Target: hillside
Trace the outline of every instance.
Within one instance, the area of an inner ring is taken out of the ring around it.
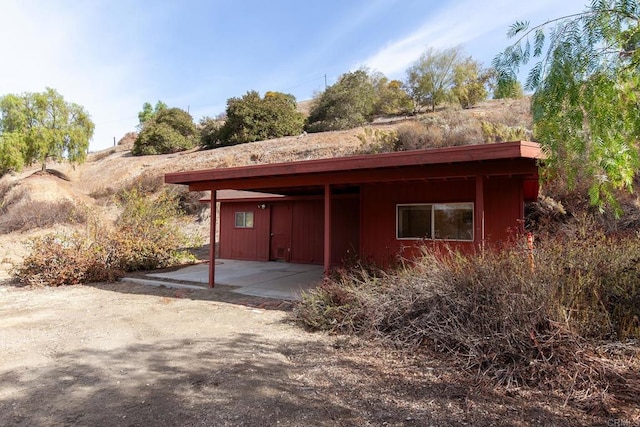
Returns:
[[[0,178],[0,197],[3,216],[0,222],[0,280],[8,278],[10,268],[25,255],[28,238],[48,231],[41,228],[26,230],[35,218],[48,212],[47,204],[73,204],[86,207],[108,223],[117,217],[117,209],[110,197],[121,189],[142,183],[150,189],[161,188],[164,173],[191,170],[338,157],[374,151],[369,144],[376,141],[363,142],[364,127],[350,130],[299,135],[209,150],[196,149],[175,154],[137,157],[131,155],[131,142],[90,154],[86,162],[80,165],[61,163],[47,164],[49,174],[41,174],[38,167],[32,167],[20,173]],[[406,127],[420,122],[427,126],[434,142],[431,146],[470,144],[483,142],[482,121],[530,129],[531,119],[528,110],[528,99],[488,101],[468,110],[448,109],[415,117],[394,117],[378,119],[367,128],[384,131]],[[25,224],[15,230],[7,223]]]

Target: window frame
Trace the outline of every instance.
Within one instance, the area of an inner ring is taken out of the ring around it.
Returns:
[[[234,228],[241,229],[253,229],[255,225],[255,215],[253,211],[236,211],[234,214]],[[247,217],[250,213],[251,223],[250,227],[247,224]],[[238,219],[242,218],[240,226]]]
[[[437,203],[400,203],[396,204],[396,209],[395,234],[396,240],[407,241],[442,241],[465,242],[475,242],[475,202],[461,202],[441,203]],[[444,206],[442,205],[453,206],[471,206],[471,235],[470,239],[461,239],[439,238],[435,237],[436,206]],[[407,206],[431,206],[431,219],[430,230],[432,237],[400,237],[400,207],[404,207]]]

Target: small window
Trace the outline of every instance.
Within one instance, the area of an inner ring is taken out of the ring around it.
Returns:
[[[235,212],[235,228],[254,228],[254,212]]]
[[[454,240],[463,241],[473,241],[473,203],[447,203],[443,204],[417,204],[397,205],[397,239],[413,240],[426,239]]]

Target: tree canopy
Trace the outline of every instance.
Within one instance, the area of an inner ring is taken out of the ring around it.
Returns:
[[[0,98],[0,172],[4,173],[13,170],[20,170],[23,166],[39,162],[45,171],[47,158],[65,159],[71,162],[81,162],[85,159],[94,130],[94,125],[88,113],[78,104],[66,102],[61,94],[51,88],[46,88],[45,92],[37,93],[9,94]]]
[[[431,48],[424,52],[406,71],[407,74],[405,83],[405,87],[414,104],[414,112],[420,112],[424,106],[429,106],[433,112],[437,105],[442,104],[450,96],[450,89],[454,82],[454,73],[456,65],[460,63],[462,55],[462,50],[458,47],[442,50],[438,50]]]
[[[488,95],[486,85],[490,77],[490,72],[483,69],[481,63],[470,57],[461,60],[454,65],[451,91],[453,97],[458,101],[462,108],[468,108],[486,99]]]
[[[336,83],[330,86],[323,92],[314,98],[312,106],[307,122],[306,128],[311,132],[316,132],[349,129],[366,124],[372,120],[378,100],[375,86],[377,79],[365,70],[361,69],[356,71],[343,74]]]
[[[155,118],[160,111],[168,109],[168,105],[162,101],[158,100],[154,108],[148,101],[143,104],[143,109],[138,113],[139,123],[138,127],[141,129],[147,121],[151,120],[151,119]]]
[[[135,142],[132,151],[132,155],[148,155],[172,153],[189,149],[195,147],[197,140],[197,131],[191,115],[182,109],[176,108],[162,108],[150,119],[144,122],[142,129]]]
[[[303,131],[304,117],[297,109],[297,102],[293,95],[277,92],[266,92],[263,98],[257,91],[250,91],[240,98],[231,98],[227,100],[226,119],[223,125],[214,134],[210,133],[206,139],[208,147],[231,145],[299,134]],[[211,129],[215,130],[213,123]]]
[[[578,183],[586,183],[591,203],[603,210],[611,207],[619,214],[616,192],[620,189],[633,190],[633,180],[638,170],[638,143],[640,135],[640,3],[633,0],[594,0],[584,12],[554,19],[533,27],[527,22],[515,22],[507,34],[518,39],[494,59],[494,66],[502,80],[514,80],[521,66],[535,60],[526,82],[526,88],[534,91],[532,102],[535,138],[541,143],[547,153],[545,178],[563,178],[571,189]]]

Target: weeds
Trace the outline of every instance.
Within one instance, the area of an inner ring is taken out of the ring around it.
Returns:
[[[25,231],[39,228],[50,227],[57,224],[81,224],[86,222],[87,216],[87,208],[83,206],[66,199],[58,201],[38,201],[22,202],[10,205],[10,210],[6,207],[0,209],[2,215],[0,218],[0,233],[7,233],[15,231]]]
[[[425,250],[421,258],[390,273],[371,274],[360,270],[348,273],[306,293],[294,311],[295,318],[308,328],[360,335],[372,339],[379,339],[397,348],[410,352],[426,351],[451,356],[466,369],[490,378],[496,383],[509,387],[526,385],[567,392],[574,397],[581,393],[586,396],[603,389],[614,376],[612,369],[599,358],[595,340],[640,338],[640,244],[636,236],[610,237],[585,227],[582,233],[537,243],[535,250],[536,267],[532,270],[526,245],[469,256],[445,251]]]
[[[71,285],[90,282],[113,280],[121,276],[123,272],[167,267],[167,266],[191,262],[196,259],[184,248],[195,246],[194,242],[180,230],[176,223],[180,214],[176,195],[168,190],[153,198],[149,197],[138,190],[134,189],[120,193],[120,201],[123,211],[114,229],[103,227],[95,217],[90,220],[84,233],[64,234],[52,234],[33,240],[31,252],[14,274],[20,282],[27,285],[45,285],[50,286]]]

